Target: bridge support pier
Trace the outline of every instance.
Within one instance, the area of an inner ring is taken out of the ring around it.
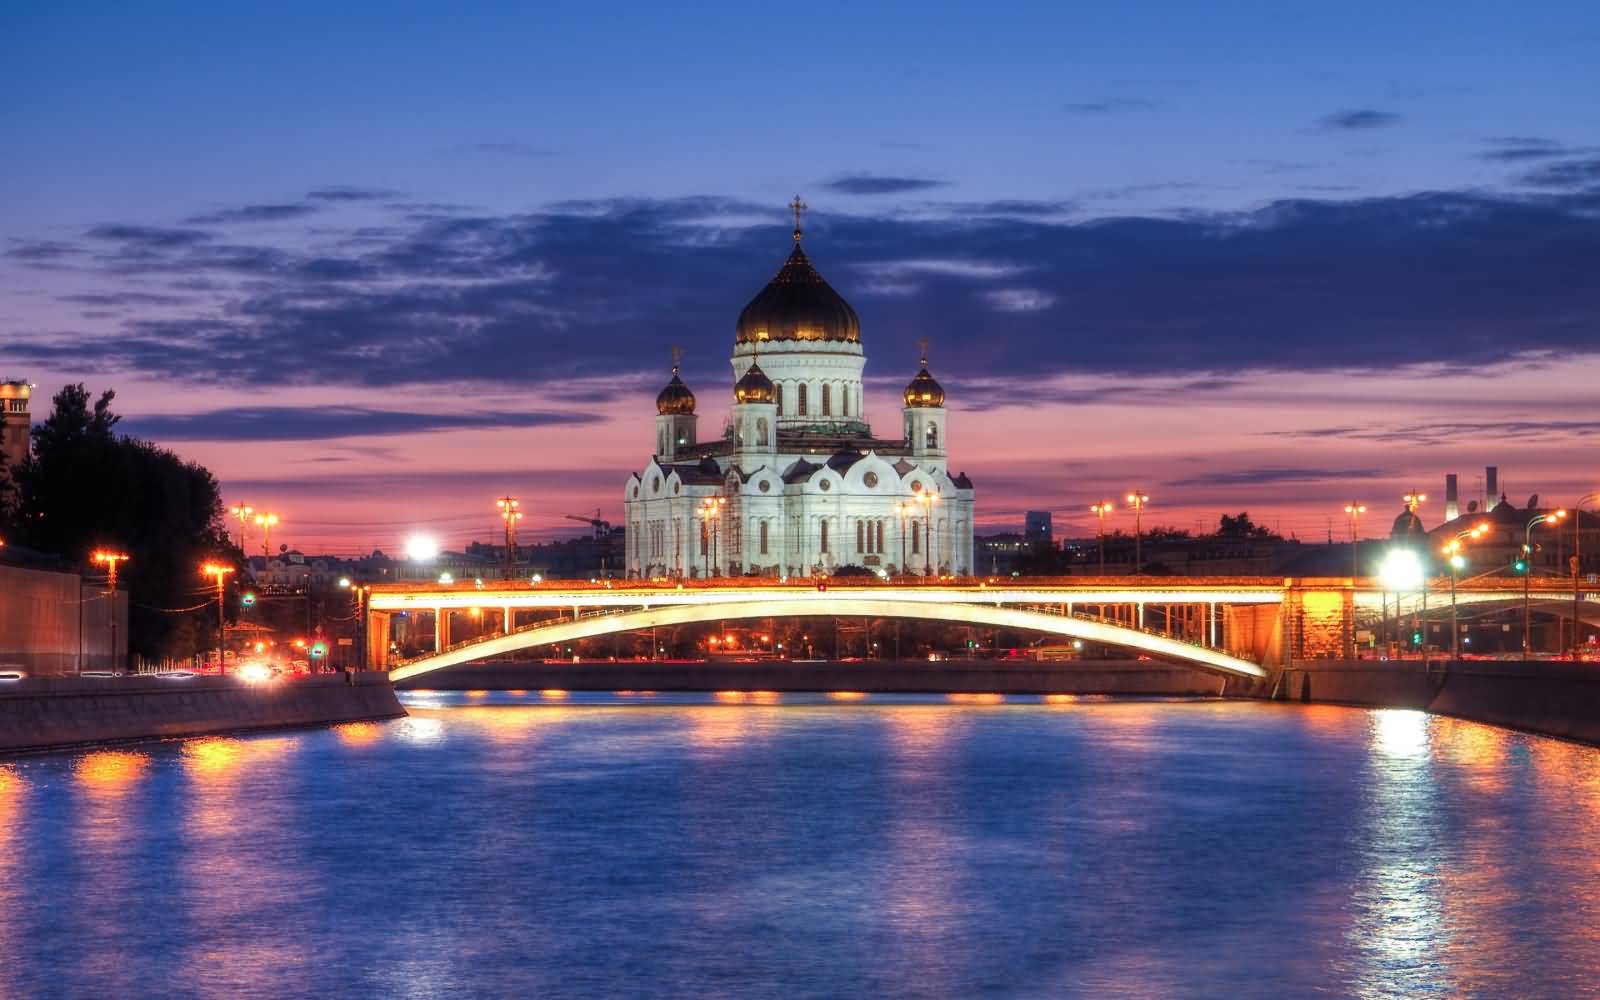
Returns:
[[[434,610],[435,620],[434,636],[436,652],[441,652],[451,644],[450,633],[450,610],[446,608],[437,608]]]
[[[369,609],[367,613],[365,642],[364,646],[366,670],[387,670],[391,637],[391,612],[383,611],[374,611]]]

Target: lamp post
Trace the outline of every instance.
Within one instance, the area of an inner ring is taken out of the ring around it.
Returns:
[[[708,544],[706,553],[707,565],[707,577],[710,578],[713,564],[720,574],[720,559],[717,550],[718,523],[721,509],[726,503],[725,497],[705,497],[697,515],[701,518],[708,532]]]
[[[496,500],[497,507],[500,511],[504,524],[504,543],[505,547],[504,564],[504,578],[510,580],[513,575],[514,560],[516,544],[516,523],[522,519],[524,515],[520,510],[520,502],[518,498],[505,496]]]
[[[1580,625],[1580,582],[1581,560],[1581,518],[1584,505],[1600,499],[1600,493],[1591,493],[1579,499],[1571,509],[1574,525],[1574,553],[1571,559],[1571,569],[1573,592],[1573,610],[1574,632],[1572,651],[1572,658],[1575,663],[1580,659],[1581,636]]]
[[[1554,524],[1566,518],[1568,512],[1564,509],[1559,509],[1553,513],[1536,516],[1528,521],[1525,526],[1525,539],[1522,547],[1524,588],[1523,654],[1525,658],[1531,655],[1531,619],[1530,580],[1533,569],[1533,550],[1531,544],[1531,531],[1534,526],[1545,523]]]
[[[270,530],[280,522],[278,515],[270,513],[257,513],[254,518],[254,523],[263,530],[263,554],[270,559]]]
[[[1367,505],[1357,502],[1351,502],[1344,507],[1350,523],[1352,544],[1352,577],[1359,577],[1359,553],[1358,526],[1360,516],[1367,511]]]
[[[1466,560],[1462,553],[1465,547],[1465,541],[1477,539],[1488,531],[1488,524],[1482,524],[1458,533],[1454,538],[1443,546],[1441,551],[1448,563],[1451,573],[1451,613],[1452,635],[1451,647],[1452,659],[1459,658],[1459,627],[1456,590],[1459,570],[1465,567]]]
[[[225,673],[225,585],[226,577],[235,571],[233,567],[215,563],[207,562],[201,568],[202,575],[216,577],[219,612],[218,647],[218,658],[219,674]]]
[[[117,590],[116,580],[119,563],[129,559],[129,555],[105,550],[97,550],[91,556],[93,562],[107,567],[108,577],[108,591],[112,601],[110,616],[111,655],[113,670],[118,666],[117,625],[117,611],[115,598]]]
[[[1114,509],[1111,501],[1107,500],[1091,505],[1090,509],[1097,517],[1098,563],[1099,561],[1098,575],[1105,576],[1105,569],[1104,522],[1106,515]]]
[[[1136,490],[1127,494],[1124,500],[1134,509],[1136,519],[1135,542],[1135,557],[1134,576],[1142,575],[1142,511],[1150,500],[1150,496],[1141,491]]]
[[[1401,619],[1400,599],[1403,593],[1425,590],[1426,578],[1421,560],[1413,548],[1397,547],[1389,550],[1380,564],[1379,574],[1385,593],[1393,591],[1396,595],[1396,614],[1397,626]]]
[[[933,537],[932,533],[931,514],[933,507],[939,500],[938,494],[927,489],[916,495],[916,502],[922,505],[925,520],[924,534],[925,576],[932,577]]]
[[[247,526],[254,511],[253,506],[246,504],[231,506],[228,512],[238,519],[240,525],[239,534],[239,547],[241,552],[245,551]]]
[[[901,530],[900,532],[901,556],[899,567],[901,575],[910,576],[910,570],[907,564],[907,537],[908,519],[915,511],[914,505],[908,501],[900,501],[895,504],[895,511],[899,518]]]

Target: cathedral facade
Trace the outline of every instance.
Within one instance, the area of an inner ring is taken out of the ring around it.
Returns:
[[[885,575],[972,573],[974,489],[966,474],[949,474],[946,394],[927,369],[927,358],[905,389],[898,436],[877,438],[865,417],[862,378],[865,361],[856,311],[819,275],[802,249],[797,198],[794,249],[773,280],[745,307],[738,320],[731,360],[734,383],[729,417],[717,436],[700,437],[696,398],[674,365],[671,381],[658,394],[654,455],[624,486],[628,576],[690,578],[752,574],[782,578],[830,575],[847,566]]]

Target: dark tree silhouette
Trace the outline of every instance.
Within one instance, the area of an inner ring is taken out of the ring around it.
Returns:
[[[21,543],[85,567],[92,552],[101,546],[121,549],[131,557],[119,575],[130,595],[130,651],[147,657],[184,656],[211,645],[215,619],[215,606],[186,613],[172,611],[202,604],[214,593],[198,571],[207,559],[242,565],[242,556],[226,537],[220,491],[210,471],[153,444],[115,433],[118,418],[111,409],[114,392],[107,390],[92,404],[83,384],[73,384],[54,395],[52,413],[33,430],[33,454],[16,469],[15,529]]]

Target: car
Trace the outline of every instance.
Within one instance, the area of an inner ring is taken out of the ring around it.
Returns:
[[[22,671],[6,669],[7,670],[0,670],[0,681],[19,681],[26,678],[26,673]]]

